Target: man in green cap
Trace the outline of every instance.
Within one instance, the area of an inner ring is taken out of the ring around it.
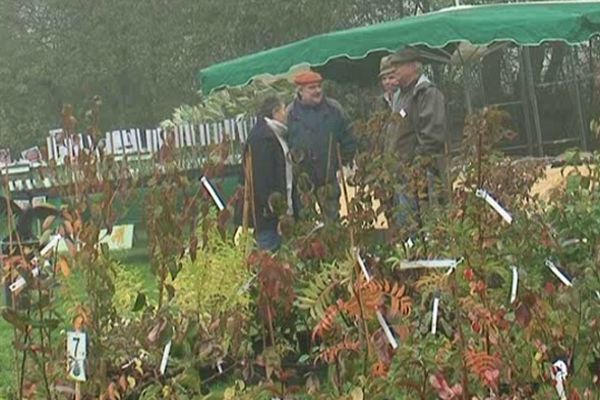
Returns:
[[[383,92],[380,104],[377,104],[378,108],[382,109],[389,112],[392,108],[394,96],[398,87],[398,83],[396,79],[395,69],[391,61],[391,56],[383,56],[380,62],[380,71],[378,75]]]
[[[406,48],[390,56],[390,62],[394,67],[394,72],[399,88],[392,105],[393,114],[402,120],[402,128],[396,130],[396,134],[394,148],[403,166],[414,165],[415,161],[419,161],[419,174],[427,183],[427,198],[431,204],[438,202],[443,198],[445,170],[446,111],[444,95],[422,72],[421,54],[418,50],[411,48]],[[419,197],[414,188],[410,188],[404,185],[403,190],[396,194],[395,202],[399,210],[396,220],[397,224],[401,225],[406,224],[411,216],[418,208]]]

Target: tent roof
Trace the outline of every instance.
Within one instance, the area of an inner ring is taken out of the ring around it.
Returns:
[[[501,4],[478,6],[459,6],[425,14],[367,26],[322,34],[285,45],[210,66],[200,71],[198,77],[202,90],[206,93],[219,88],[244,85],[261,74],[283,74],[302,63],[321,67],[336,58],[361,59],[374,52],[392,52],[409,45],[424,45],[434,48],[441,48],[451,43],[467,41],[478,46],[498,41],[509,41],[522,45],[536,45],[546,41],[562,41],[572,44],[581,43],[600,33],[600,1],[563,1],[559,2],[544,2]]]

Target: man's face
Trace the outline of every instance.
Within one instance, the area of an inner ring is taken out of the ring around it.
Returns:
[[[385,93],[390,93],[395,91],[398,86],[398,82],[396,77],[394,71],[391,72],[386,74],[382,76],[381,76],[380,80],[382,88]]]
[[[408,63],[403,63],[396,66],[395,72],[395,76],[398,83],[400,87],[406,87],[416,79],[417,75],[417,69],[416,62],[406,62]]]
[[[322,100],[323,96],[322,89],[322,82],[313,83],[300,86],[300,96],[303,103],[309,105],[315,105],[319,104]]]

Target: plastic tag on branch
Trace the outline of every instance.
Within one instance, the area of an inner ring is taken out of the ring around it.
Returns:
[[[512,274],[512,278],[510,296],[510,301],[508,301],[512,304],[516,300],[518,288],[518,282],[519,278],[518,269],[516,266],[511,266]]]
[[[237,293],[239,295],[241,295],[245,293],[246,292],[248,292],[251,286],[253,281],[256,279],[257,275],[253,275],[240,287]]]
[[[61,235],[54,235],[45,247],[40,251],[40,255],[43,257],[50,253],[51,251],[56,249],[62,237]],[[8,287],[11,292],[15,292],[26,286],[27,282],[21,275]],[[40,272],[40,268],[36,266],[36,267],[31,270],[31,275],[35,278],[39,276]],[[31,261],[31,265],[37,265],[39,261],[38,257],[34,257]]]
[[[568,368],[566,363],[562,360],[557,360],[552,364],[551,371],[552,378],[554,381],[554,386],[560,399],[563,400],[567,400],[566,390],[564,384],[568,375]]]
[[[355,251],[355,255],[358,263],[365,278],[367,282],[370,282],[372,278],[369,273],[365,263],[361,256],[360,251],[358,248]]]
[[[414,260],[410,261],[408,260],[404,260],[400,261],[399,268],[401,270],[413,269],[424,268],[450,268],[449,274],[464,260],[461,258],[457,260],[455,259],[448,259],[426,260]]]
[[[549,268],[552,273],[564,284],[569,287],[573,286],[572,280],[569,276],[559,264],[554,262],[549,258],[547,258],[544,263],[547,268]]]
[[[389,326],[382,313],[378,310],[376,310],[376,315],[379,323],[389,343],[392,347],[394,350],[398,348],[398,344]]]
[[[437,325],[439,310],[440,292],[437,290],[434,294],[432,309],[431,333],[434,335],[437,333]]]
[[[85,361],[87,356],[87,336],[84,332],[76,331],[67,332],[67,346],[68,368],[68,374],[71,379],[78,381],[86,381]]]
[[[222,211],[226,208],[225,204],[215,188],[208,178],[204,177],[203,175],[200,179],[200,180],[203,186],[207,191],[211,197],[213,201],[219,210]]]
[[[569,239],[562,242],[560,244],[561,247],[566,247],[576,245],[582,243],[586,244],[588,242],[586,238],[581,239],[577,238],[573,238],[575,239]]]
[[[172,340],[169,340],[165,346],[164,348],[162,357],[159,370],[161,375],[164,375],[167,367],[168,360],[170,353],[172,344]]]
[[[513,218],[510,213],[501,206],[486,190],[482,189],[477,189],[475,193],[477,197],[484,199],[507,223],[511,225]]]

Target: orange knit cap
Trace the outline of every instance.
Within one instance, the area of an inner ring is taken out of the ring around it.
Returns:
[[[322,77],[319,73],[312,71],[305,71],[298,73],[294,78],[294,83],[299,86],[322,82],[323,78]]]

